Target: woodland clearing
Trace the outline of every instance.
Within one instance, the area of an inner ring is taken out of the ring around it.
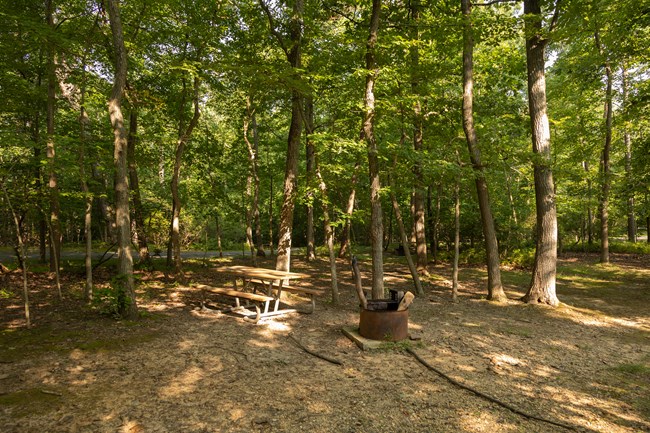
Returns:
[[[457,387],[426,368],[405,349],[409,349],[454,379],[521,410],[589,432],[650,432],[650,261],[647,256],[615,255],[610,265],[598,265],[596,255],[565,255],[559,260],[558,296],[563,304],[557,308],[526,305],[514,300],[501,304],[485,301],[485,271],[476,267],[461,267],[459,303],[451,303],[448,265],[431,266],[432,275],[425,283],[426,296],[417,298],[410,308],[410,330],[413,340],[387,344],[379,350],[363,351],[341,333],[342,327],[358,324],[358,307],[349,265],[339,260],[341,303],[336,307],[320,297],[314,314],[294,314],[254,324],[200,308],[200,294],[187,282],[213,282],[220,277],[209,269],[215,266],[247,263],[240,258],[210,259],[207,265],[187,262],[184,284],[160,271],[139,271],[138,301],[142,318],[135,322],[117,321],[83,305],[81,276],[73,271],[63,273],[64,302],[57,300],[53,276],[43,273],[30,274],[33,326],[26,330],[22,316],[20,272],[2,275],[0,354],[0,424],[5,432],[221,432],[258,431],[289,432],[549,432],[566,431],[560,427],[522,416]],[[329,288],[327,261],[308,262],[296,256],[291,269],[312,275],[308,285]],[[386,262],[386,287],[410,290],[408,268],[395,256]],[[523,296],[530,275],[528,271],[503,269],[503,278],[510,300]],[[109,270],[100,268],[96,273],[97,293],[109,285]],[[329,363],[302,350],[295,340],[311,350],[341,361],[342,366]],[[292,294],[286,302],[302,307],[308,302]],[[366,287],[369,283],[369,262],[361,263]]]

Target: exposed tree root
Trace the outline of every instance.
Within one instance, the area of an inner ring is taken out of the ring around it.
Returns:
[[[436,373],[451,383],[489,401],[505,408],[517,414],[530,419],[543,422],[574,431],[584,431],[581,428],[568,424],[541,417],[528,413],[498,399],[475,389],[469,386],[457,381],[428,363],[422,358],[411,348],[406,348],[406,351],[409,353],[418,361],[428,369]]]
[[[309,349],[305,346],[291,334],[289,334],[289,336],[298,346],[300,348],[311,355],[324,360],[333,364],[339,365],[343,365],[342,362],[336,359],[320,354]]]

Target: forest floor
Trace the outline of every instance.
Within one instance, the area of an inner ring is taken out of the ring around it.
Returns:
[[[558,280],[559,308],[526,305],[514,300],[499,305],[485,300],[485,271],[479,267],[462,267],[460,302],[451,303],[448,265],[431,266],[432,276],[425,283],[426,296],[416,298],[409,311],[412,340],[384,345],[380,350],[362,351],[341,332],[342,327],[358,325],[359,312],[349,265],[339,261],[341,301],[337,307],[321,297],[313,314],[294,314],[254,324],[222,314],[200,309],[200,293],[160,271],[139,272],[138,302],[142,317],[139,321],[117,321],[82,303],[83,273],[73,270],[63,273],[63,301],[58,300],[52,274],[29,274],[33,325],[29,330],[23,324],[21,273],[0,275],[0,430],[7,432],[519,432],[560,432],[568,429],[523,416],[450,383],[417,361],[408,349],[455,380],[529,414],[573,426],[577,431],[609,433],[650,431],[650,257],[613,255],[611,265],[598,265],[596,255],[566,255],[560,258]],[[199,262],[185,266],[185,281],[210,283],[222,278],[212,267],[243,262],[241,258],[211,259],[205,268]],[[329,285],[327,261],[307,262],[300,256],[292,261],[292,269],[312,275],[304,284],[327,289]],[[387,257],[386,286],[408,290],[411,286],[408,270],[399,257]],[[522,296],[529,280],[529,271],[504,269],[502,277],[510,300]],[[110,282],[108,270],[102,267],[94,275],[100,295]],[[313,351],[339,360],[342,365],[331,364],[302,350],[294,340]],[[305,299],[293,296],[286,301],[299,307],[308,305]],[[363,262],[364,286],[369,284],[370,264]],[[271,266],[270,258],[261,264]]]

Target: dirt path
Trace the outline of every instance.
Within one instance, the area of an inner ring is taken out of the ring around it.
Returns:
[[[398,344],[367,353],[359,349],[341,333],[341,327],[359,322],[349,271],[342,266],[342,307],[334,307],[321,300],[314,315],[296,314],[255,325],[220,314],[198,310],[198,294],[184,286],[164,283],[161,275],[150,274],[144,277],[141,306],[149,313],[138,323],[116,322],[91,312],[79,313],[77,304],[65,309],[47,298],[47,289],[35,290],[36,314],[42,324],[32,330],[14,330],[12,317],[20,306],[16,298],[1,300],[4,328],[0,353],[0,424],[6,432],[240,432],[261,431],[286,432],[557,432],[563,429],[523,417],[454,386],[422,366]],[[482,300],[481,273],[475,269],[463,269],[464,283],[459,304],[449,302],[447,282],[440,278],[427,284],[426,297],[417,299],[410,310],[410,330],[419,340],[406,343],[428,362],[460,381],[530,413],[596,432],[650,432],[650,275],[647,268],[633,267],[636,277],[625,276],[624,262],[617,267],[630,287],[618,287],[632,296],[632,302],[622,303],[620,293],[599,299],[564,282],[559,287],[561,300],[570,304],[554,309],[525,306],[515,301],[499,306]],[[315,286],[327,287],[327,264],[295,262],[294,269],[311,273]],[[389,286],[409,288],[405,267],[392,265],[386,269]],[[342,367],[307,354],[293,342],[289,333],[311,349],[342,361]],[[213,278],[206,270],[187,275],[194,282]],[[303,306],[306,300],[294,297],[288,301]],[[509,286],[511,299],[522,293]]]

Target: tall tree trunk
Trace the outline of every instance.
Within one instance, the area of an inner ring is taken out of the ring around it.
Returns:
[[[586,160],[582,162],[583,170],[587,173],[587,217],[586,225],[588,242],[589,246],[593,244],[593,226],[594,218],[591,205],[592,199],[592,182],[589,176],[589,165]]]
[[[384,295],[383,266],[383,223],[380,188],[378,148],[374,132],[375,102],[374,87],[379,71],[376,61],[375,54],[381,7],[381,0],[373,0],[372,10],[369,29],[369,35],[366,47],[366,71],[367,69],[364,103],[363,134],[368,148],[369,171],[370,183],[371,222],[372,268],[372,299],[382,299]]]
[[[259,161],[259,136],[256,118],[256,113],[254,110],[251,116],[251,125],[253,129],[253,150],[255,158],[254,157],[253,172],[254,185],[253,204],[252,202],[253,210],[253,218],[255,230],[255,235],[254,239],[257,250],[255,254],[259,257],[264,257],[265,255],[262,238],[260,213],[259,206],[260,187],[259,168],[258,159]]]
[[[637,241],[637,231],[635,213],[635,204],[632,171],[632,150],[631,137],[626,123],[624,126],[625,162],[626,191],[627,199],[627,233],[628,241],[634,243]],[[626,108],[628,101],[628,90],[627,69],[623,65],[622,73],[623,108]]]
[[[0,183],[0,186],[4,193],[5,199],[13,218],[16,232],[16,240],[17,238],[16,250],[22,271],[23,281],[24,310],[25,314],[26,324],[27,328],[31,326],[30,306],[29,297],[29,293],[27,281],[27,259],[28,259],[23,237],[21,220],[16,213],[11,203],[11,201],[4,183]]]
[[[460,233],[460,175],[456,180],[454,188],[454,199],[455,203],[454,218],[454,253],[452,273],[452,302],[458,302],[458,294],[459,282],[458,282],[459,266]]]
[[[397,221],[401,244],[405,247],[404,250],[406,259],[414,284],[416,292],[419,296],[425,295],[421,283],[416,265],[413,260],[410,252],[408,237],[402,216],[396,196],[395,192],[394,171],[393,169],[393,175],[389,177],[391,189],[391,197],[392,207],[394,211],[396,221]],[[397,158],[395,154],[394,159],[393,167],[395,167]]]
[[[95,183],[101,186],[101,190],[99,194],[97,194],[97,199],[99,207],[103,220],[103,233],[102,240],[106,242],[116,242],[116,227],[115,214],[114,210],[106,198],[108,190],[105,174],[99,171],[99,163],[92,163],[92,176]]]
[[[603,45],[601,44],[598,30],[595,31],[595,42],[600,55],[605,58],[605,77],[606,82],[605,103],[605,140],[601,160],[601,174],[602,178],[600,202],[599,206],[601,223],[601,248],[600,263],[609,263],[609,220],[608,216],[609,196],[611,185],[610,158],[610,152],[612,137],[612,120],[613,116],[612,97],[612,86],[613,76],[611,66],[609,60],[605,57]]]
[[[54,272],[60,268],[61,243],[62,239],[60,220],[60,213],[59,192],[56,172],[54,131],[55,132],[56,88],[58,81],[56,75],[55,52],[54,43],[48,42],[48,57],[47,74],[48,74],[46,122],[47,134],[47,153],[48,181],[50,208],[50,216],[49,220],[50,232],[50,271]],[[47,0],[46,5],[46,14],[47,24],[51,31],[55,30],[54,17],[54,0]]]
[[[115,195],[116,220],[118,243],[118,268],[117,301],[118,313],[123,317],[134,320],[138,317],[133,274],[133,261],[131,249],[131,230],[129,206],[129,195],[127,157],[127,137],[121,105],[127,74],[127,56],[124,43],[119,7],[119,0],[108,0],[108,9],[112,34],[115,68],[112,90],[108,104],[109,115],[114,134]]]
[[[246,97],[246,111],[243,122],[243,132],[244,140],[247,146],[247,150],[249,162],[249,170],[247,178],[246,189],[245,217],[246,219],[246,237],[251,253],[251,259],[254,266],[257,266],[256,243],[253,236],[254,214],[254,190],[260,182],[253,179],[257,176],[256,169],[256,152],[253,145],[248,138],[249,127],[253,113],[250,101],[250,97]]]
[[[302,130],[302,96],[299,89],[295,88],[291,90],[291,118],[288,138],[283,193],[283,201],[281,211],[276,263],[276,270],[289,271],[290,265],[293,221],[297,183],[298,160]],[[286,46],[282,37],[275,27],[273,16],[264,1],[260,0],[260,4],[266,13],[270,23],[271,31],[277,39],[285,52],[288,62],[292,70],[293,80],[300,80],[298,71],[301,67],[301,49],[303,29],[302,20],[304,9],[304,0],[296,0],[293,4],[292,17],[289,25],[290,37],[290,47]]]
[[[410,38],[415,42],[410,51],[411,65],[411,86],[415,101],[413,108],[413,142],[416,155],[422,155],[423,151],[423,127],[422,110],[420,100],[419,50],[417,45],[420,37],[419,33],[420,7],[419,0],[415,0],[411,2],[412,37]],[[421,157],[417,157],[413,167],[413,171],[415,179],[413,203],[414,205],[414,230],[415,234],[418,272],[423,275],[429,275],[427,267],[428,262],[427,251],[425,216],[425,187],[422,170]]]
[[[358,172],[361,165],[359,159],[355,164],[351,180],[350,182],[351,188],[346,207],[345,218],[345,223],[342,232],[341,243],[338,255],[339,258],[343,258],[349,256],[350,246],[351,224],[352,213],[353,214],[356,195],[356,187],[358,176]]]
[[[326,185],[322,177],[316,158],[314,156],[314,165],[315,175],[318,182],[321,195],[321,200],[323,215],[323,220],[325,235],[325,239],[328,249],[330,268],[330,283],[332,299],[332,303],[336,306],[339,302],[339,294],[337,272],[336,257],[334,249],[334,231],[331,225],[329,210],[329,199]]]
[[[41,155],[42,151],[40,141],[40,110],[37,108],[32,126],[32,140],[34,144],[34,174],[35,188],[38,193],[38,199],[41,203],[42,189]],[[45,263],[47,259],[47,224],[45,220],[48,217],[39,210],[38,223],[39,253],[39,258],[41,263]],[[38,83],[38,87],[40,87],[40,76],[39,74]]]
[[[314,182],[315,164],[315,147],[311,135],[313,134],[314,126],[313,99],[310,95],[305,98],[305,106],[304,110],[305,118],[306,130],[305,144],[306,148],[307,194],[307,225],[306,229],[307,251],[307,260],[311,261],[315,260],[314,216],[314,208],[313,204],[314,198],[314,194],[312,188]]]
[[[127,159],[131,194],[133,209],[133,215],[135,222],[135,228],[137,235],[137,240],[139,251],[139,263],[150,263],[150,257],[144,220],[137,168],[135,157],[135,150],[137,143],[137,126],[138,112],[136,107],[133,107],[130,113],[129,120],[129,130],[127,142]]]
[[[222,231],[221,226],[219,218],[219,214],[215,215],[216,225],[217,246],[220,258],[223,258],[222,241],[221,243]]]
[[[464,25],[463,74],[463,127],[465,134],[470,158],[475,175],[475,180],[486,250],[488,281],[488,299],[500,302],[507,300],[501,281],[499,254],[495,226],[490,204],[488,186],[483,166],[474,123],[473,112],[473,49],[474,43],[471,16],[471,5],[470,0],[461,0]]]
[[[194,129],[198,123],[200,115],[199,104],[199,91],[200,81],[198,76],[194,76],[193,97],[194,113],[192,118],[186,128],[179,128],[179,137],[176,144],[174,167],[171,183],[171,188],[173,204],[172,209],[171,238],[171,246],[173,258],[173,263],[175,272],[180,272],[182,268],[180,230],[180,220],[181,204],[179,190],[180,173],[184,151]],[[181,111],[185,108],[181,106]]]
[[[557,223],[550,141],[550,129],[547,113],[546,90],[544,70],[544,53],[547,40],[542,37],[542,18],[539,0],[524,0],[524,14],[528,17],[525,22],[527,69],[529,109],[531,121],[532,143],[534,156],[534,177],[536,204],[536,249],[531,282],[526,294],[522,297],[522,301],[530,303],[542,303],[555,306],[559,304],[556,293],[557,237]]]
[[[435,209],[433,225],[433,233],[431,241],[432,243],[432,252],[434,264],[438,263],[439,237],[440,212],[441,208],[442,183],[441,181],[436,184],[436,194]]]
[[[92,301],[93,297],[92,249],[92,209],[93,197],[89,189],[87,180],[86,169],[85,150],[87,139],[86,125],[90,122],[85,109],[86,81],[86,60],[84,56],[82,72],[83,74],[81,92],[80,115],[79,117],[80,127],[80,151],[79,158],[81,185],[85,203],[84,224],[85,254],[84,263],[85,267],[86,279],[84,289],[84,297],[87,302]]]

